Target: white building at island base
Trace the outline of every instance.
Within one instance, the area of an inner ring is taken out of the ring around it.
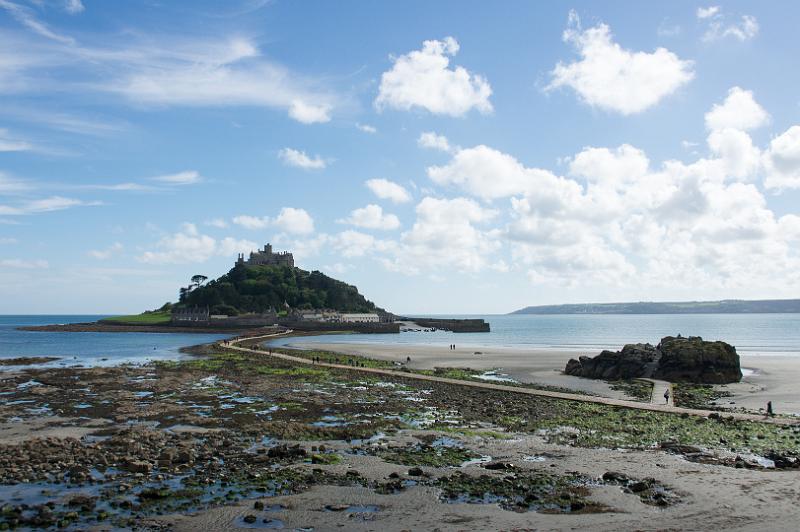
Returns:
[[[344,323],[379,323],[380,319],[379,315],[374,313],[352,313],[348,314],[340,314],[340,321]]]

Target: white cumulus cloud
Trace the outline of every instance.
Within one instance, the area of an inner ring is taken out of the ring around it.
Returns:
[[[497,211],[483,207],[471,199],[465,198],[442,199],[425,196],[416,207],[417,218],[412,228],[401,235],[399,246],[387,248],[391,256],[383,261],[384,266],[391,270],[409,274],[416,274],[426,270],[434,270],[443,269],[464,272],[476,272],[495,262],[495,255],[501,245],[496,235],[482,226],[496,217]]]
[[[330,118],[331,106],[324,104],[310,104],[300,100],[293,100],[289,108],[289,116],[297,121],[306,124],[321,123],[330,122]]]
[[[768,149],[764,155],[764,162],[766,169],[765,188],[779,191],[785,189],[800,189],[800,126],[795,125],[771,141]]]
[[[569,17],[568,28],[564,31],[563,40],[574,45],[581,59],[568,64],[558,63],[551,73],[552,78],[547,90],[569,86],[589,105],[627,115],[638,113],[648,109],[686,84],[694,77],[692,62],[680,59],[676,54],[664,48],[658,48],[651,53],[624,49],[613,41],[609,27],[603,23],[583,31],[578,15],[573,10]]]
[[[418,108],[424,109],[434,114],[454,116],[462,116],[474,108],[483,113],[492,112],[492,106],[489,99],[493,91],[488,81],[480,75],[469,72],[466,68],[460,66],[450,67],[450,58],[456,55],[460,48],[458,42],[452,37],[447,37],[443,40],[425,40],[422,48],[397,57],[391,69],[382,74],[379,92],[374,104],[379,110],[388,107],[403,110]]]
[[[257,248],[257,243],[245,240],[238,240],[228,237],[220,241],[210,236],[199,233],[197,227],[190,223],[184,223],[180,231],[176,233],[162,237],[155,245],[155,250],[147,250],[136,259],[141,262],[153,264],[184,263],[202,263],[214,256],[233,256],[238,253],[243,253]]]
[[[411,195],[404,187],[392,181],[382,178],[376,178],[365,181],[365,184],[379,199],[387,199],[395,203],[405,203],[411,200]]]
[[[377,133],[377,128],[371,125],[366,124],[356,123],[356,127],[360,130],[366,133],[373,134]]]
[[[722,8],[718,6],[712,6],[705,8],[701,7],[697,9],[696,14],[698,19],[707,25],[703,37],[703,41],[714,41],[723,39],[728,37],[732,37],[740,41],[746,41],[755,37],[758,33],[760,28],[757,20],[754,16],[748,15],[743,15],[736,21],[730,22],[728,17],[722,12]]]
[[[303,209],[290,207],[283,207],[276,217],[272,218],[265,216],[261,217],[248,215],[242,215],[236,216],[232,219],[233,223],[247,229],[255,230],[273,227],[290,234],[299,235],[306,235],[314,232],[314,223],[313,219],[309,213]]]
[[[767,124],[770,118],[768,113],[756,101],[752,92],[736,86],[730,89],[726,98],[722,104],[715,104],[710,111],[706,113],[705,118],[706,127],[711,130],[717,130],[731,128],[745,131],[757,128]]]
[[[247,215],[240,215],[234,217],[232,221],[235,224],[251,230],[268,228],[271,222],[269,217],[259,217]]]
[[[424,132],[420,134],[417,142],[420,147],[437,150],[445,152],[450,152],[452,149],[447,138],[434,132]]]
[[[313,169],[313,170],[326,168],[327,164],[325,160],[318,156],[310,157],[303,151],[290,148],[285,148],[279,151],[279,157],[286,165],[303,169]]]
[[[273,221],[274,226],[290,234],[306,235],[314,232],[314,221],[310,214],[305,210],[301,208],[284,207]]]
[[[432,166],[427,169],[428,176],[437,184],[458,186],[470,194],[485,200],[491,200],[526,193],[536,193],[544,201],[557,201],[560,196],[579,194],[580,187],[556,176],[548,170],[526,167],[512,156],[484,145],[479,145],[472,148],[461,149],[455,153],[448,164],[441,166]]]
[[[709,6],[707,7],[698,7],[696,11],[696,15],[698,19],[705,19],[713,17],[720,12],[720,6]]]
[[[378,205],[372,204],[367,205],[367,206],[353,210],[347,218],[340,220],[341,223],[345,223],[360,227],[369,229],[390,230],[397,229],[400,225],[400,221],[396,215],[388,213],[384,213],[382,208]]]

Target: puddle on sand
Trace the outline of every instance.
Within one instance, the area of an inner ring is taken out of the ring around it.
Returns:
[[[490,457],[492,456],[485,455],[465,461],[460,464],[460,467],[466,467],[468,466],[491,462],[492,458]]]
[[[354,439],[350,440],[350,444],[355,446],[374,443],[386,438],[386,434],[382,432],[379,432],[367,439]]]
[[[500,373],[495,370],[485,371],[483,374],[472,375],[472,377],[481,380],[491,382],[509,383],[513,383],[517,384],[519,382],[507,375],[508,374]]]
[[[257,441],[247,448],[245,452],[252,453],[263,453],[267,452],[269,448],[277,444],[277,440],[269,436],[265,435],[261,439]]]
[[[319,421],[311,423],[312,426],[321,427],[339,427],[349,425],[353,423],[337,416],[327,415],[321,417]]]
[[[463,447],[461,442],[453,438],[446,436],[442,436],[432,441],[430,445],[433,447],[445,447],[449,448],[456,447],[460,448]]]
[[[22,390],[26,389],[30,387],[39,386],[44,386],[43,384],[37,381],[33,380],[29,380],[29,381],[24,382],[17,385],[17,389]]]

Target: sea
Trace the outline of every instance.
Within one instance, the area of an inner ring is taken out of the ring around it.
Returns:
[[[441,331],[429,332],[421,330],[390,334],[363,334],[327,335],[280,339],[272,344],[325,342],[437,345],[482,348],[494,347],[580,351],[593,355],[603,349],[618,349],[627,343],[657,343],[661,337],[671,335],[700,336],[708,340],[723,340],[735,346],[741,355],[759,355],[800,356],[800,314],[661,314],[657,315],[526,315],[434,316],[430,317],[482,318],[490,323],[491,333],[452,333]],[[33,332],[16,330],[19,326],[87,322],[106,317],[99,315],[52,315],[20,316],[0,315],[0,359],[23,357],[59,357],[56,361],[46,363],[46,367],[81,366],[108,366],[126,363],[141,364],[156,360],[179,360],[187,357],[180,353],[180,348],[223,339],[226,335],[191,333],[113,333]]]
[[[424,317],[481,318],[490,323],[491,333],[453,333],[442,331],[431,332],[423,330],[404,332],[398,335],[370,334],[325,335],[296,338],[285,338],[273,341],[272,345],[323,343],[376,343],[447,346],[453,343],[460,347],[479,348],[497,347],[505,348],[580,351],[593,355],[604,349],[618,350],[627,343],[650,343],[655,345],[666,335],[700,336],[707,340],[722,340],[735,346],[741,355],[800,356],[800,314],[690,314],[614,315],[515,315],[468,315],[428,316]]]
[[[45,364],[38,364],[37,367],[111,366],[128,363],[141,364],[158,360],[177,360],[188,357],[180,352],[181,348],[215,341],[227,337],[226,335],[194,333],[108,333],[86,332],[38,332],[16,330],[23,326],[92,322],[108,316],[102,315],[0,315],[0,359],[24,357],[58,357],[58,360]],[[1,371],[8,366],[0,366]]]

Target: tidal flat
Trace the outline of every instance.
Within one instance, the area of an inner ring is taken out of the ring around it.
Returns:
[[[193,360],[100,368],[12,369],[0,374],[0,529],[63,527],[114,527],[146,530],[211,528],[363,529],[564,528],[591,525],[593,529],[629,528],[647,518],[655,528],[692,528],[690,522],[733,529],[785,524],[800,516],[794,503],[800,495],[800,427],[727,419],[723,414],[708,418],[638,410],[393,377],[380,378],[353,370],[297,365],[264,354],[232,351],[213,345],[197,349]],[[360,358],[352,363],[376,366],[386,362]]]

